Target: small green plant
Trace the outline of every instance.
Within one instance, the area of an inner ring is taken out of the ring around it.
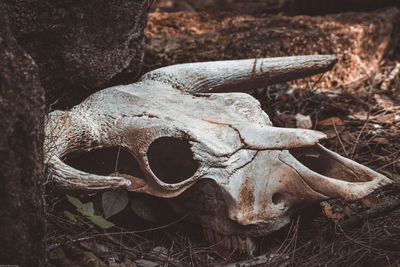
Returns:
[[[71,196],[67,195],[67,199],[70,203],[76,207],[76,211],[77,211],[84,216],[92,223],[103,229],[107,229],[112,227],[116,225],[108,221],[101,216],[95,215],[94,212],[93,202],[82,203],[79,199]],[[71,221],[76,222],[76,220],[72,213],[66,211],[65,210],[64,215],[71,220]]]

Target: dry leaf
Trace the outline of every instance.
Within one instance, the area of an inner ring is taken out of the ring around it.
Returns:
[[[321,126],[330,126],[334,124],[337,125],[342,125],[343,123],[343,121],[338,117],[332,117],[328,118],[318,122],[318,125]]]
[[[361,200],[362,204],[366,207],[368,208],[375,207],[377,205],[382,203],[383,201],[384,200],[379,198],[375,195],[370,195],[362,199]]]
[[[382,124],[390,124],[395,122],[395,114],[387,114],[385,115],[380,115],[375,117],[374,120],[376,122]]]
[[[145,220],[155,223],[158,221],[157,218],[156,207],[155,207],[150,203],[146,202],[143,198],[140,198],[140,196],[135,196],[137,197],[132,197],[130,206],[132,210],[136,215]]]
[[[298,128],[307,129],[311,129],[312,127],[312,123],[311,119],[309,115],[303,115],[299,113],[298,112],[295,116],[296,122],[296,127]]]
[[[384,144],[389,145],[390,143],[390,142],[387,138],[383,137],[374,137],[371,141],[381,144]]]
[[[335,212],[332,207],[328,202],[323,202],[324,208],[323,208],[325,216],[331,219],[335,220],[339,220],[343,218],[344,217],[344,213],[340,212]]]
[[[102,205],[104,212],[105,218],[107,219],[112,216],[122,211],[129,203],[129,198],[127,192],[121,191],[107,191],[102,193]]]
[[[396,106],[391,98],[385,95],[381,94],[375,94],[374,97],[375,101],[376,99],[377,104],[383,108],[389,108],[395,106]]]
[[[336,137],[336,133],[333,129],[329,129],[329,130],[322,131],[327,137],[329,139],[335,137]]]
[[[144,259],[139,259],[135,261],[135,264],[139,267],[154,267],[163,266],[160,263]]]
[[[363,112],[359,112],[348,116],[348,118],[357,120],[366,121],[368,117],[368,113],[365,111]]]

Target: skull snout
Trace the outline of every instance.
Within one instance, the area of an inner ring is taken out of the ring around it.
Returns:
[[[351,160],[345,158],[317,144],[317,145],[280,151],[276,150],[269,150],[259,151],[254,160],[243,169],[241,175],[245,175],[241,180],[236,199],[236,206],[230,212],[230,218],[242,225],[264,225],[269,232],[278,229],[287,223],[292,213],[301,208],[325,199],[334,198],[342,198],[348,200],[355,200],[366,196],[378,188],[392,182],[388,178],[374,171]]]
[[[237,191],[237,196],[232,197],[236,200],[235,207],[231,208],[229,214],[230,219],[242,225],[252,225],[259,224],[266,228],[262,231],[270,232],[278,229],[287,224],[291,213],[300,208],[326,198],[308,185],[297,171],[289,165],[279,159],[279,155],[285,151],[273,150],[259,151],[251,163],[246,166],[232,178],[230,186],[233,188],[239,179],[240,180]]]
[[[322,145],[316,144],[317,145],[300,148],[296,148],[281,154],[280,159],[296,170],[302,178],[312,189],[329,198],[342,198],[348,200],[355,200],[366,196],[371,193],[376,189],[392,183],[390,179],[354,161],[341,156],[323,147]]]

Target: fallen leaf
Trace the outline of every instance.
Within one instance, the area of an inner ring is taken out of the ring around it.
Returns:
[[[156,216],[155,209],[141,198],[137,197],[138,198],[134,198],[131,200],[131,204],[130,206],[132,210],[136,215],[145,220],[156,223],[158,221]]]
[[[139,260],[135,260],[135,264],[138,266],[147,267],[154,267],[161,266],[160,263],[159,263],[152,261],[144,259],[137,259]]]
[[[71,221],[76,223],[77,221],[77,220],[72,213],[68,211],[64,211],[64,215]]]
[[[390,141],[387,138],[383,137],[374,137],[371,141],[381,144],[383,144],[390,145]]]
[[[102,194],[102,206],[104,211],[104,215],[106,219],[118,213],[124,209],[129,203],[129,198],[127,192],[121,191],[107,191]]]
[[[324,207],[323,208],[323,209],[325,216],[336,221],[342,219],[344,217],[344,213],[339,212],[335,212],[332,207],[328,202],[323,202]]]
[[[348,118],[357,120],[366,121],[368,117],[368,113],[365,111],[363,112],[361,112],[349,115]]]
[[[325,119],[318,122],[318,125],[321,126],[330,126],[334,124],[337,125],[342,125],[343,123],[343,121],[338,117],[332,117]]]
[[[374,117],[373,121],[378,123],[381,124],[389,124],[397,122],[395,120],[395,114],[391,114],[393,113],[389,114],[381,115]]]
[[[67,195],[67,197],[66,195],[68,201],[77,208],[79,209],[80,208],[83,206],[82,202],[77,198]]]
[[[103,229],[107,229],[112,227],[115,226],[114,224],[108,221],[102,217],[100,216],[94,215],[87,218],[96,225]]]
[[[396,106],[393,101],[390,97],[382,94],[374,94],[374,99],[376,100],[377,104],[383,108],[389,108],[395,106]]]
[[[377,205],[383,202],[383,199],[379,198],[375,195],[370,195],[366,197],[362,199],[361,198],[361,203],[367,208],[375,207]]]
[[[299,113],[298,112],[295,116],[296,122],[296,127],[299,128],[306,129],[310,129],[312,128],[312,124],[311,117],[308,115],[303,115]]]
[[[329,130],[322,131],[327,137],[329,139],[331,138],[336,137],[337,134],[336,133],[333,129],[329,129]]]
[[[76,210],[81,213],[81,214],[90,217],[88,216],[92,216],[94,215],[94,211],[93,202],[87,202],[89,203],[82,204],[82,206]]]

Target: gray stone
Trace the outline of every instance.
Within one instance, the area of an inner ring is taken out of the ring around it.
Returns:
[[[12,29],[19,44],[29,53],[39,66],[40,79],[46,91],[46,103],[50,104],[59,99],[57,107],[66,107],[79,102],[85,96],[103,87],[129,66],[125,76],[134,79],[137,75],[141,67],[143,56],[142,52],[144,36],[143,30],[147,22],[148,10],[154,0],[126,0],[122,1],[108,0],[69,1],[61,0],[6,0]]]
[[[0,265],[4,264],[24,266],[45,266],[44,261],[44,225],[43,158],[44,91],[39,81],[37,67],[32,58],[19,47],[7,24],[2,3],[0,2],[0,131],[0,240],[1,247],[0,252]]]

